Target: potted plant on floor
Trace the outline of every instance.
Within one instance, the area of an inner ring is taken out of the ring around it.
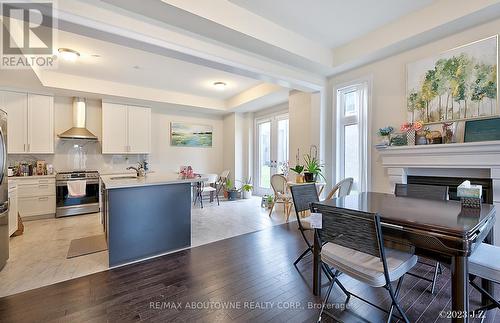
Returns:
[[[252,198],[252,194],[253,186],[251,183],[251,177],[250,179],[243,181],[243,184],[241,188],[242,194],[243,199],[250,199]]]
[[[304,178],[305,182],[316,182],[318,177],[319,176],[323,178],[324,180],[324,176],[322,174],[322,166],[317,158],[312,156],[311,154],[306,154],[304,157],[305,166],[304,169]]]
[[[296,183],[303,183],[304,181],[304,179],[302,173],[304,170],[304,166],[302,165],[298,165],[298,164],[294,167],[289,169],[292,171],[296,173],[296,175],[295,179]]]
[[[233,184],[232,180],[228,178],[226,181],[226,187],[227,199],[230,200],[234,200],[238,198],[238,195],[239,191]]]

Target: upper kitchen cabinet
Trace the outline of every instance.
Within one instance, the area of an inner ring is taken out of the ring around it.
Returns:
[[[54,98],[50,96],[30,94],[28,94],[28,151],[31,153],[54,153]]]
[[[103,102],[102,107],[102,154],[150,154],[151,130],[151,112],[150,108]]]
[[[8,135],[8,153],[13,154],[35,153],[44,154],[54,154],[54,100],[52,96],[41,95],[28,93],[5,91],[0,91],[1,108],[7,112],[8,116],[7,137]]]

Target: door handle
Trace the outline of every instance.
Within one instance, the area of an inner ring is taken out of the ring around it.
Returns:
[[[2,127],[0,127],[0,135],[2,143],[2,154],[3,152],[2,160],[1,173],[0,184],[4,182],[3,181],[5,176],[5,167],[7,163],[7,146],[6,148],[7,142],[6,144],[4,137],[5,139],[4,133]]]
[[[48,200],[48,197],[38,197],[40,198],[37,200],[42,201]]]

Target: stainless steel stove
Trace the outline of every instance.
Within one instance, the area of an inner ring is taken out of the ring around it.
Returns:
[[[99,212],[99,173],[96,171],[64,171],[56,173],[56,217],[60,217],[76,215]],[[68,182],[76,181],[79,180],[85,180],[85,195],[83,196],[74,197],[69,194],[68,187]]]

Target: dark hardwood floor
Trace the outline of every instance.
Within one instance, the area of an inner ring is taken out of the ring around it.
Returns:
[[[296,268],[291,264],[304,248],[304,244],[299,235],[295,224],[291,223],[217,242],[140,263],[79,278],[0,299],[0,322],[125,322],[134,321],[177,322],[315,322],[320,300],[312,295],[311,257],[306,257]],[[449,272],[446,268],[438,282],[436,296],[426,292],[429,282],[410,276],[406,276],[401,294],[401,303],[413,322],[447,322],[439,317],[440,311],[450,308],[450,291]],[[331,310],[337,320],[349,322],[377,322],[385,320],[385,314],[353,298],[344,311],[343,307],[344,295],[336,288],[330,297]],[[340,278],[347,288],[367,297],[387,307],[390,303],[384,289],[372,289],[344,275]],[[431,267],[418,264],[414,271],[431,276]],[[500,314],[493,311],[486,322],[500,322]],[[471,307],[477,307],[479,295],[475,292],[471,292]],[[327,317],[326,322],[335,321]]]

